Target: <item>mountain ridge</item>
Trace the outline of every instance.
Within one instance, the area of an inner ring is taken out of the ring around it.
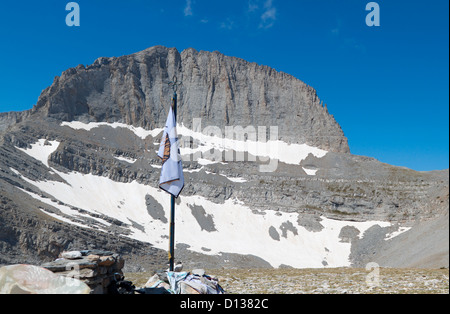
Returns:
[[[160,162],[155,152],[172,94],[168,83],[175,73],[183,83],[179,90],[179,133],[182,139],[181,155],[190,157],[201,152],[201,158],[189,158],[183,161],[186,184],[177,206],[179,210],[177,257],[193,267],[315,267],[364,266],[368,261],[396,267],[448,267],[448,222],[448,171],[419,172],[382,163],[371,157],[351,155],[343,131],[318,98],[315,90],[291,75],[221,54],[187,49],[180,53],[176,49],[157,46],[123,57],[99,58],[90,66],[79,66],[64,71],[41,95],[36,106],[25,112],[0,113],[0,263],[49,261],[65,249],[115,249],[129,260],[128,269],[138,270],[164,266],[167,246],[168,199],[158,189]],[[278,126],[278,163],[273,172],[264,173],[259,170],[264,156],[244,148],[244,160],[208,160],[203,154],[215,148],[223,158],[230,148],[218,145],[216,139],[192,127],[194,118],[202,119],[202,126],[215,126],[222,130],[228,126]],[[280,260],[281,252],[288,252],[285,259]],[[423,256],[418,251],[428,247]],[[386,253],[398,251],[394,257]],[[436,225],[440,232],[432,232]],[[405,261],[404,254],[412,257]]]
[[[255,126],[277,126],[284,141],[291,143],[304,143],[331,151],[349,153],[348,141],[339,125],[320,101],[315,90],[289,74],[234,57],[229,57],[217,52],[196,51],[192,47],[179,53],[175,48],[156,46],[128,56],[107,58],[103,57],[97,59],[92,65],[86,66],[80,65],[65,71],[47,88],[40,95],[36,105],[31,109],[30,114],[38,114],[64,121],[76,120],[98,122],[120,122],[147,129],[152,129],[164,123],[165,108],[169,102],[172,92],[167,84],[175,74],[183,84],[179,89],[179,97],[178,116],[179,122],[191,127],[193,118],[201,118],[204,125],[222,126],[226,125]]]

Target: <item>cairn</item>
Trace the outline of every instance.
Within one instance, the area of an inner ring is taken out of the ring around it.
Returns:
[[[59,275],[76,278],[80,280],[89,286],[91,290],[91,294],[108,294],[110,285],[124,276],[122,270],[124,266],[124,259],[119,255],[109,251],[95,250],[85,250],[81,251],[62,252],[59,258],[52,262],[46,263],[41,266]]]

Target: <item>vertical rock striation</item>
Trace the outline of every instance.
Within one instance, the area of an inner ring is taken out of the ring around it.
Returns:
[[[134,54],[117,58],[99,58],[91,65],[86,67],[81,65],[63,72],[60,77],[55,78],[54,83],[42,93],[33,111],[38,114],[67,121],[121,122],[150,129],[159,127],[164,123],[167,105],[172,95],[168,83],[175,74],[183,83],[179,90],[179,122],[191,128],[193,118],[201,118],[204,126],[213,125],[223,129],[226,126],[279,126],[279,139],[290,143],[307,144],[330,151],[345,153],[349,152],[348,142],[341,128],[319,99],[314,89],[290,75],[265,66],[261,66],[238,58],[229,57],[217,52],[209,52],[187,49],[180,54],[176,49],[156,46]]]

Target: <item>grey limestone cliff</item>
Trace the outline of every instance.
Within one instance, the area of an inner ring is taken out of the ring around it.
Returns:
[[[179,92],[178,121],[191,128],[193,118],[202,118],[202,125],[224,126],[278,126],[280,139],[290,143],[304,143],[330,151],[349,153],[349,148],[347,139],[338,123],[323,105],[314,89],[288,74],[234,57],[229,57],[217,52],[209,52],[187,49],[180,54],[176,49],[156,46],[134,54],[117,58],[99,58],[91,65],[86,67],[82,65],[65,71],[60,77],[55,78],[54,83],[41,94],[34,111],[60,120],[69,120],[121,122],[150,129],[162,126],[165,120],[167,104],[171,96],[171,91],[168,83],[174,75],[182,82]]]

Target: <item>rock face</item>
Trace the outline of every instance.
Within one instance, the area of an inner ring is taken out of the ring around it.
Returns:
[[[27,110],[29,111],[19,112],[12,112],[0,113],[0,132],[4,131],[10,126],[20,122],[24,117],[28,116],[31,112],[31,110]]]
[[[228,126],[278,126],[281,140],[291,143],[304,143],[330,151],[348,153],[349,149],[347,140],[338,124],[323,105],[314,89],[288,74],[276,71],[266,66],[262,66],[215,52],[197,51],[193,49],[187,49],[180,54],[176,49],[156,46],[132,55],[115,58],[98,58],[93,65],[85,67],[81,65],[66,71],[59,77],[55,78],[54,83],[41,94],[34,110],[47,116],[66,121],[74,120],[120,122],[147,129],[153,129],[165,123],[167,104],[172,92],[167,84],[175,75],[182,83],[178,91],[180,100],[178,108],[178,122],[190,128],[194,118],[202,118],[202,124],[221,127]]]
[[[157,46],[132,55],[115,58],[100,58],[92,65],[67,70],[42,93],[35,107],[25,112],[0,114],[0,264],[27,263],[38,264],[55,259],[62,251],[105,249],[116,252],[126,259],[125,271],[155,270],[166,269],[169,214],[165,196],[158,188],[161,163],[155,153],[161,137],[157,129],[164,126],[172,91],[167,84],[175,74],[183,84],[179,89],[178,122],[188,130],[193,128],[193,118],[200,118],[203,126],[216,126],[223,130],[227,126],[278,126],[280,148],[287,149],[272,173],[260,172],[261,160],[250,161],[251,153],[247,150],[243,161],[217,162],[191,159],[184,161],[185,187],[176,204],[181,222],[177,224],[176,259],[193,268],[244,267],[306,267],[363,266],[368,262],[378,262],[382,265],[439,267],[448,265],[448,234],[449,182],[448,171],[419,172],[382,163],[372,158],[350,154],[347,141],[340,127],[319,100],[314,89],[287,74],[215,52],[198,52],[192,49],[183,51]],[[212,144],[205,140],[196,149],[207,151]],[[188,144],[181,153],[195,149]]]

